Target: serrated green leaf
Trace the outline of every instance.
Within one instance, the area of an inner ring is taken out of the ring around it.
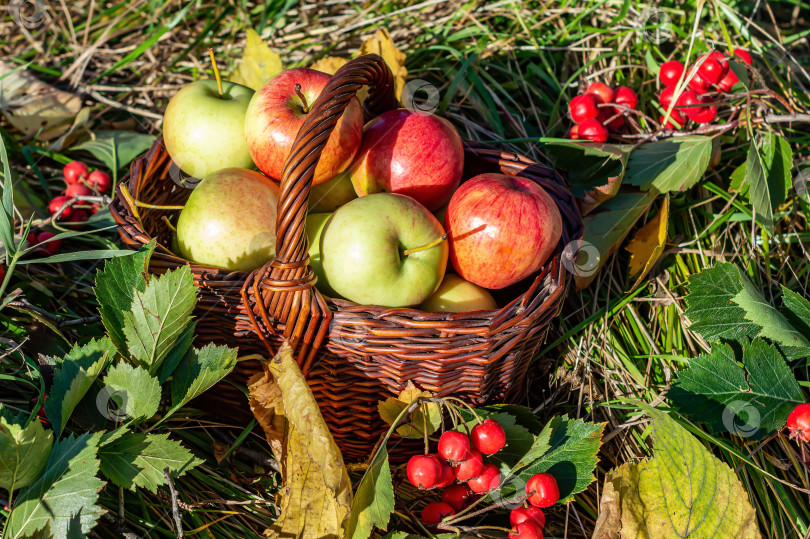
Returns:
[[[550,448],[551,425],[547,424],[538,435],[536,435],[530,448],[511,469],[510,475],[514,475],[533,463],[548,452]]]
[[[124,313],[124,332],[129,350],[135,364],[142,366],[151,374],[157,373],[162,363],[177,340],[191,321],[191,315],[197,301],[196,290],[189,267],[186,265],[157,277],[151,278],[143,291],[136,291],[130,311]]]
[[[100,466],[97,457],[97,446],[98,436],[86,434],[76,437],[70,436],[54,443],[44,474],[38,480],[20,493],[7,520],[4,538],[15,539],[28,536],[48,525],[54,538],[67,538],[69,529],[72,537],[77,536],[72,532],[79,531],[85,536],[96,523],[103,510],[95,505],[98,498],[98,493],[105,483],[96,477]]]
[[[118,350],[123,354],[127,352],[125,336],[123,332],[124,320],[124,312],[130,310],[136,291],[143,291],[147,285],[143,275],[155,246],[154,239],[145,247],[129,256],[111,259],[105,262],[104,269],[97,272],[95,282],[94,292],[100,306],[99,310],[103,324],[110,338]]]
[[[200,349],[193,349],[188,352],[174,372],[171,388],[172,408],[168,415],[205,391],[230,373],[236,364],[237,350],[223,346],[217,346],[210,344]]]
[[[159,380],[162,385],[172,374],[188,352],[192,345],[195,337],[196,326],[196,322],[192,321],[185,329],[170,350],[163,363],[160,370]]]
[[[110,131],[101,130],[93,132],[94,138],[73,147],[72,150],[85,150],[89,152],[105,164],[108,170],[117,171],[125,167],[133,160],[149,148],[155,140],[155,136],[131,131]]]
[[[753,284],[741,274],[742,289],[732,300],[745,311],[745,318],[761,327],[758,334],[786,347],[810,348],[810,341],[790,324],[787,318],[765,300]]]
[[[690,329],[700,334],[709,341],[724,339],[737,339],[756,336],[761,327],[746,320],[744,310],[733,301],[743,288],[741,274],[736,265],[729,263],[720,263],[691,276],[688,283],[689,292],[685,298],[687,307],[684,313],[692,322]]]
[[[795,292],[782,286],[783,300],[786,311],[785,315],[793,326],[801,331],[805,336],[810,335],[810,302]]]
[[[16,490],[27,486],[37,480],[47,464],[53,441],[53,433],[44,429],[41,422],[35,420],[29,423],[26,427],[9,421],[6,417],[0,416],[0,489],[13,494]]]
[[[521,471],[518,475],[525,481],[537,473],[547,472],[553,475],[559,486],[561,504],[571,500],[575,494],[583,491],[595,478],[593,473],[597,462],[597,455],[601,442],[601,437],[605,423],[591,423],[558,415],[550,421],[551,434],[549,442],[551,447],[546,453]]]
[[[149,375],[147,371],[140,367],[133,367],[123,362],[121,362],[109,369],[104,381],[107,398],[116,399],[117,415],[126,416],[126,420],[137,424],[154,416],[157,412],[160,401],[161,391],[158,379]]]
[[[597,144],[589,143],[564,142],[556,141],[546,143],[544,147],[552,157],[557,168],[568,172],[570,190],[579,200],[583,213],[588,213],[600,204],[616,195],[622,183],[631,149],[630,145]]]
[[[668,392],[668,397],[685,414],[710,426],[714,432],[731,432],[747,438],[760,438],[782,428],[791,410],[804,399],[795,377],[778,350],[758,338],[750,343],[741,342],[743,366],[738,365],[734,350],[728,344],[714,344],[710,353],[701,355],[689,361],[689,368],[680,373],[674,387]]]
[[[639,464],[629,463],[610,472],[606,478],[604,495],[614,498],[610,509],[605,502],[601,508],[604,515],[611,510],[619,510],[621,537],[645,537],[651,539],[669,539],[675,537],[684,537],[720,539],[759,539],[756,514],[749,501],[748,496],[732,470],[708,451],[698,440],[664,413],[643,404],[638,405],[652,417],[653,459]],[[613,536],[600,518],[593,537],[601,539]]]
[[[773,214],[773,208],[771,204],[771,196],[761,149],[757,147],[756,143],[753,139],[750,145],[746,162],[746,172],[745,181],[749,188],[749,200],[756,214],[756,218],[762,223],[764,227],[770,230],[773,228],[774,221]]]
[[[137,487],[145,488],[154,493],[158,487],[166,484],[164,469],[168,467],[172,477],[179,477],[204,461],[197,458],[177,441],[169,439],[167,434],[154,434],[128,433],[99,449],[102,473],[113,483],[126,489],[133,490]]]
[[[394,509],[394,492],[387,450],[384,445],[377,454],[358,485],[355,493],[346,527],[346,537],[350,539],[364,539],[371,536],[371,532],[375,527],[383,531],[387,529],[390,517]]]
[[[642,144],[630,154],[624,181],[628,184],[637,186],[644,190],[655,189],[661,193],[676,191],[683,191],[693,186],[703,175],[708,167],[712,151],[712,138],[707,136],[691,135]]]
[[[75,345],[67,355],[62,363],[54,372],[53,384],[49,395],[44,403],[45,412],[57,436],[62,432],[71,413],[90,388],[99,375],[110,362],[115,353],[115,349],[110,339],[105,337],[99,340],[93,340],[83,346]]]
[[[768,228],[773,228],[773,216],[779,205],[785,202],[792,182],[791,171],[793,164],[792,150],[787,140],[773,133],[767,133],[764,137],[761,144],[757,145],[756,141],[752,140],[745,166],[745,180],[748,191],[749,200],[761,221]]]

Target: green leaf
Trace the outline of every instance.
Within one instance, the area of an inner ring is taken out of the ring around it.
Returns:
[[[110,171],[117,171],[125,167],[138,156],[150,148],[156,136],[130,131],[109,131],[101,130],[94,132],[94,138],[73,147],[72,150],[84,150],[88,151],[105,164]]]
[[[129,350],[135,363],[144,367],[151,374],[157,373],[162,363],[177,340],[191,321],[191,315],[197,301],[196,290],[190,270],[187,265],[149,280],[144,291],[136,291],[130,311],[124,313],[124,333]]]
[[[747,160],[742,171],[746,183],[739,188],[740,192],[747,192],[751,204],[764,225],[771,229],[773,225],[773,216],[779,206],[784,203],[792,184],[791,170],[793,165],[792,151],[787,140],[773,133],[767,133],[763,138],[761,146],[757,147],[756,142],[752,140]],[[732,176],[732,185],[738,182],[738,178]]]
[[[651,539],[667,539],[675,537],[726,539],[752,539],[762,537],[758,531],[756,514],[750,503],[748,495],[731,469],[707,450],[697,439],[664,413],[645,404],[638,405],[652,416],[652,437],[654,441],[654,457],[646,462],[626,464],[611,471],[606,478],[600,518],[597,522],[594,537],[619,537],[609,533],[619,527],[621,537],[643,537]],[[601,517],[611,514],[620,516],[617,523]]]
[[[5,250],[9,255],[13,255],[16,251],[17,245],[14,241],[14,229],[15,215],[13,195],[13,177],[10,168],[4,137],[0,134],[0,160],[3,166],[3,191],[0,200],[1,205],[0,210],[0,239]]]
[[[105,389],[109,398],[117,395],[122,401],[118,403],[121,415],[125,414],[127,419],[136,424],[148,419],[157,413],[161,395],[161,389],[157,378],[150,376],[148,372],[140,367],[133,367],[123,362],[119,363],[110,369],[104,379]]]
[[[749,79],[748,71],[746,67],[743,63],[733,60],[729,60],[729,69],[735,74],[739,80],[732,89],[732,92],[743,91],[747,90],[750,84]],[[739,84],[739,88],[735,88],[738,86]]]
[[[362,478],[356,490],[347,522],[346,537],[350,539],[364,539],[371,536],[371,532],[375,526],[384,532],[387,528],[390,517],[394,509],[394,492],[387,451],[385,446],[383,445]]]
[[[551,447],[544,455],[522,470],[519,475],[525,482],[536,473],[547,472],[553,475],[559,486],[561,504],[573,499],[573,495],[583,491],[595,478],[593,473],[597,462],[597,456],[601,443],[601,437],[605,423],[590,423],[577,419],[558,416],[550,421],[551,434],[549,442]]]
[[[530,448],[511,469],[510,475],[514,475],[533,463],[548,452],[550,448],[551,425],[547,424],[545,428],[536,436]]]
[[[209,344],[201,349],[192,349],[187,353],[174,373],[171,388],[172,408],[166,415],[171,414],[191,400],[201,394],[229,374],[233,369],[236,363],[237,349]]]
[[[704,354],[689,360],[689,368],[680,373],[674,386],[668,393],[668,397],[685,414],[710,426],[714,432],[732,432],[747,438],[760,438],[782,428],[791,410],[798,404],[804,401],[801,390],[791,370],[778,350],[761,339],[757,339],[750,343],[741,342],[743,367],[737,363],[734,351],[729,344],[714,344],[709,354]]]
[[[732,300],[745,311],[745,318],[761,327],[758,334],[786,347],[810,348],[810,341],[790,324],[787,318],[765,300],[753,284],[741,274],[742,289]]]
[[[684,313],[692,322],[689,329],[700,334],[709,341],[724,339],[739,339],[743,337],[755,337],[761,327],[745,319],[745,311],[733,301],[743,288],[741,274],[736,265],[729,263],[719,263],[712,267],[690,276],[688,283],[689,292],[685,298],[687,307]]]
[[[129,256],[111,259],[105,262],[104,269],[97,272],[95,283],[94,292],[100,306],[99,310],[103,324],[110,338],[121,353],[127,353],[125,336],[123,332],[124,320],[124,312],[130,310],[136,291],[144,291],[146,287],[146,282],[143,274],[156,244],[153,240],[145,247]]]
[[[0,416],[0,488],[12,494],[18,489],[28,486],[39,478],[47,463],[53,441],[53,433],[44,429],[41,422],[36,420],[30,422],[26,427],[9,421],[6,417]]]
[[[626,183],[637,186],[644,190],[653,188],[662,193],[674,191],[683,191],[693,186],[703,175],[708,167],[712,151],[712,138],[707,136],[691,135],[642,144],[630,154],[625,179]]]
[[[55,370],[53,382],[49,396],[45,399],[44,406],[48,419],[57,435],[61,434],[73,410],[90,388],[101,372],[112,360],[115,350],[110,340],[106,337],[99,340],[93,340],[83,346],[75,345],[64,359],[61,365]]]
[[[177,441],[168,439],[168,434],[154,434],[128,433],[101,448],[99,452],[102,473],[116,485],[131,490],[141,487],[155,493],[158,487],[166,484],[164,469],[168,467],[173,478],[180,476],[203,462]]]
[[[782,286],[783,300],[784,306],[786,310],[786,315],[793,326],[800,329],[804,335],[810,335],[810,302],[795,292]]]
[[[84,434],[76,438],[72,435],[54,444],[43,475],[18,496],[6,523],[4,538],[15,539],[31,535],[49,525],[52,537],[59,538],[76,537],[78,532],[84,537],[96,523],[103,510],[96,505],[98,494],[105,483],[96,477],[99,469],[97,454],[99,436]]]
[[[162,385],[168,379],[188,352],[192,345],[195,337],[196,324],[193,320],[185,329],[170,350],[160,370],[159,380]]]
[[[576,266],[572,268],[578,288],[586,287],[596,276],[601,268],[630,232],[638,220],[650,206],[655,199],[658,193],[654,190],[641,193],[621,192],[601,205],[598,212],[587,215],[583,220],[584,228],[584,235]],[[598,256],[598,260],[591,259]]]
[[[440,428],[442,420],[440,406],[435,403],[423,402],[411,415],[408,422],[399,426],[395,431],[401,438],[421,439],[426,435],[430,435]],[[378,401],[377,409],[380,416],[389,426],[394,424],[401,412],[407,408],[414,401],[422,397],[432,397],[431,393],[419,389],[409,381],[405,388],[398,395],[389,397],[382,401]]]
[[[761,149],[757,147],[756,143],[752,138],[746,162],[746,172],[745,181],[749,188],[749,199],[758,219],[766,229],[772,230],[774,222],[769,182],[767,177]]]
[[[631,146],[619,145],[567,142],[555,140],[545,143],[544,147],[553,158],[555,167],[568,173],[570,190],[589,210],[616,195],[624,177]]]

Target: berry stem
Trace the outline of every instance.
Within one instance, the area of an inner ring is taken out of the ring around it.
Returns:
[[[401,256],[407,256],[411,254],[429,249],[438,245],[447,240],[447,235],[446,233],[437,239],[427,244],[417,247],[410,249],[405,250],[401,252]]]
[[[208,49],[209,56],[211,60],[214,73],[220,98],[224,97],[223,96],[223,89],[221,77],[215,58],[214,53],[212,48]]]
[[[297,95],[302,102],[303,106],[303,111],[305,115],[309,112],[310,108],[304,95],[302,92],[301,86],[299,83],[295,83],[295,91]]]

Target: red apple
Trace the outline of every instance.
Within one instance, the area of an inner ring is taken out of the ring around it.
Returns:
[[[245,136],[250,154],[258,168],[271,178],[280,181],[284,164],[289,155],[295,138],[311,107],[330,79],[330,75],[315,70],[299,68],[284,71],[267,82],[255,93],[248,106],[245,123]],[[327,141],[315,170],[313,185],[325,183],[344,171],[351,163],[360,145],[363,128],[363,112],[358,100],[354,97],[344,111]]]
[[[388,192],[410,196],[433,212],[446,204],[459,184],[463,170],[464,153],[461,138],[450,122],[435,115],[422,114],[403,109],[384,112],[365,126],[360,149],[348,172],[357,194],[361,196],[382,192]]]
[[[453,266],[461,277],[485,288],[500,289],[520,281],[539,270],[553,252],[560,239],[562,231],[562,218],[556,204],[546,191],[534,182],[526,178],[486,172],[463,183],[453,196],[448,207],[445,227],[449,237],[450,257]]]

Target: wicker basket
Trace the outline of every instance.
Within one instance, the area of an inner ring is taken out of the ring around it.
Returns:
[[[111,209],[123,240],[134,249],[157,237],[158,246],[148,269],[157,273],[189,263],[201,295],[197,311],[198,342],[214,341],[240,347],[240,355],[253,353],[272,354],[284,338],[290,341],[326,420],[346,459],[366,458],[385,426],[377,413],[377,402],[402,390],[408,382],[439,395],[453,395],[474,404],[511,400],[525,390],[526,369],[546,336],[549,321],[559,313],[569,280],[561,260],[565,245],[582,237],[581,217],[573,197],[557,172],[516,154],[507,153],[466,141],[464,180],[483,172],[498,172],[530,178],[543,187],[558,204],[563,218],[563,235],[552,257],[536,275],[495,294],[502,309],[461,313],[429,313],[407,308],[394,309],[326,298],[314,288],[315,276],[308,263],[305,221],[312,176],[322,148],[344,108],[364,84],[372,88],[364,109],[370,117],[396,106],[391,73],[379,55],[367,55],[348,62],[335,75],[314,104],[297,137],[283,173],[277,225],[277,258],[249,275],[193,264],[170,253],[171,231],[164,217],[171,212],[134,207],[119,187]],[[127,188],[134,199],[156,205],[183,204],[190,191],[172,179],[171,161],[160,138],[148,152],[133,162]],[[206,407],[235,419],[251,417],[243,392],[230,383],[206,394]],[[240,362],[231,380],[240,384],[259,367],[255,362]]]

